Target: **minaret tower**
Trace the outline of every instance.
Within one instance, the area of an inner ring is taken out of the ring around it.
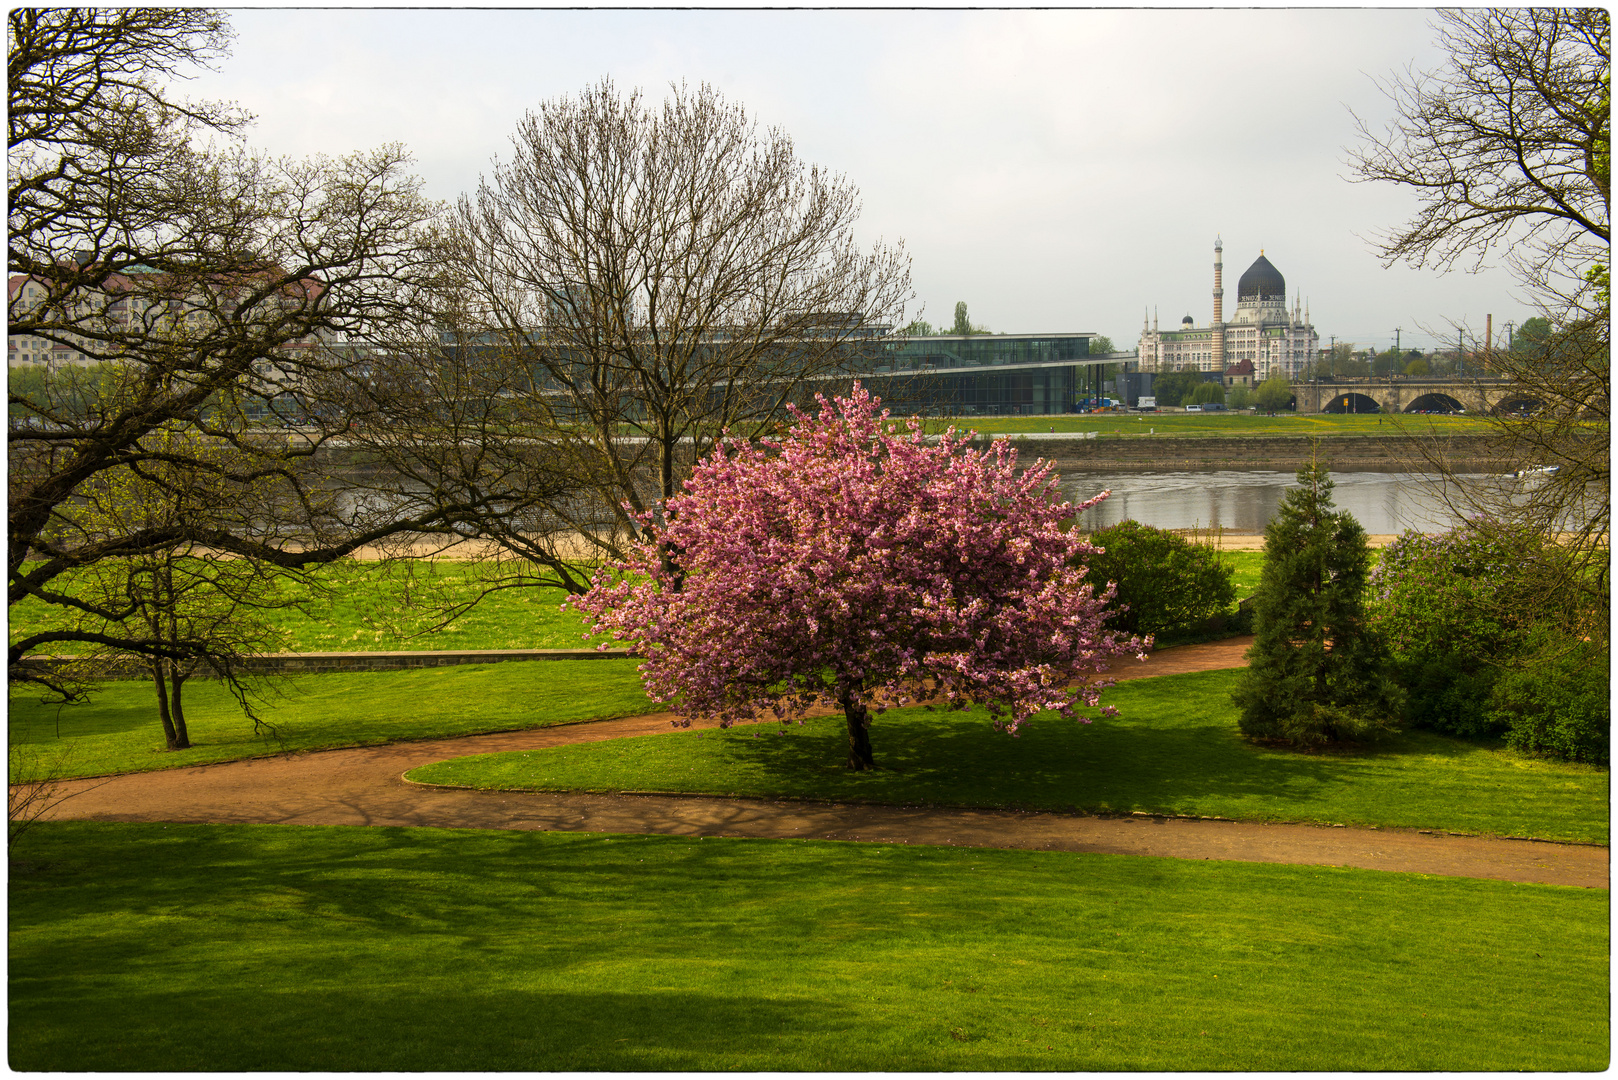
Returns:
[[[1223,373],[1225,367],[1225,351],[1224,328],[1222,317],[1222,240],[1217,234],[1215,244],[1212,333],[1213,355],[1213,370]]]

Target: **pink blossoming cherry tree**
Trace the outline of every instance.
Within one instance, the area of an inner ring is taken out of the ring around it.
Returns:
[[[1096,550],[1062,525],[1106,495],[1075,506],[1060,500],[1050,466],[1042,461],[1018,475],[1015,450],[1002,440],[981,451],[953,430],[930,442],[913,418],[902,433],[857,382],[849,398],[821,399],[818,417],[795,411],[785,436],[756,445],[725,439],[665,507],[666,524],[624,564],[602,572],[579,605],[592,620],[592,632],[628,642],[646,659],[641,668],[647,692],[685,715],[730,725],[768,712],[785,721],[822,702],[840,707],[847,718],[850,769],[874,768],[869,731],[873,712],[919,702],[987,706],[996,726],[1012,733],[1035,712],[1049,709],[1071,719],[1076,702],[1097,706],[1110,657],[1144,652],[1144,641],[1102,628],[1113,589],[1086,582],[1083,555]]]

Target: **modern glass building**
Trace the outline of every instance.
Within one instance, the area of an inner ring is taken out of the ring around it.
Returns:
[[[1074,412],[1079,398],[1099,391],[1100,367],[1118,360],[1089,356],[1091,333],[991,334],[962,336],[892,337],[881,340],[871,354],[868,372],[861,377],[896,413],[943,413],[953,415],[1032,415]]]

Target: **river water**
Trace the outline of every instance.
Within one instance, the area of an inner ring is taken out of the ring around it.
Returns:
[[[1085,514],[1082,525],[1089,530],[1103,528],[1127,519],[1165,529],[1217,528],[1238,533],[1262,532],[1277,510],[1286,490],[1297,486],[1295,473],[1257,470],[1193,471],[1189,472],[1064,472],[1061,479],[1062,494],[1074,503],[1110,489],[1111,496]],[[1456,520],[1436,498],[1438,477],[1421,474],[1374,472],[1331,472],[1336,508],[1350,512],[1369,534],[1396,534],[1408,529],[1432,533],[1450,528]]]
[[[1081,524],[1087,530],[1100,529],[1127,519],[1166,529],[1217,529],[1237,533],[1261,533],[1277,511],[1286,490],[1296,486],[1295,473],[1263,470],[1221,470],[1160,472],[1075,470],[1064,471],[1059,484],[1063,497],[1076,503],[1109,489],[1111,496],[1086,513]],[[1334,504],[1353,514],[1368,534],[1397,534],[1408,528],[1435,533],[1450,528],[1456,521],[1437,499],[1438,478],[1432,475],[1378,472],[1332,472]],[[380,498],[374,494],[349,493],[349,500]]]

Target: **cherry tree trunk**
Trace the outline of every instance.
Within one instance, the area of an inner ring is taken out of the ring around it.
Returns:
[[[849,754],[847,765],[850,770],[863,771],[875,769],[869,732],[871,720],[869,712],[852,693],[844,692],[839,701],[845,711],[849,737]]]

